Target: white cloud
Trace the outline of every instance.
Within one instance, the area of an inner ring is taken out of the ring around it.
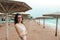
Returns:
[[[30,5],[33,6],[34,5],[35,6],[39,5],[37,6],[60,6],[60,0],[15,0],[17,1],[21,1],[25,2]]]

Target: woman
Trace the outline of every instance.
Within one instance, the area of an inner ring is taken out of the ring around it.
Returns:
[[[24,23],[23,25],[23,18],[21,14],[16,14],[14,19],[15,23],[15,27],[18,34],[21,39],[22,40],[28,40],[26,39],[27,33]]]

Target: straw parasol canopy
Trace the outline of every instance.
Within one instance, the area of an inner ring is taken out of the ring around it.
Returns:
[[[42,15],[45,16],[50,16],[56,18],[56,27],[55,36],[57,36],[57,32],[58,24],[58,18],[60,18],[60,12],[53,12],[55,13],[47,14]]]
[[[43,16],[39,17],[34,18],[36,19],[53,19],[53,17],[47,16]]]
[[[8,14],[14,13],[17,12],[24,12],[30,10],[31,9],[33,9],[24,2],[12,1],[8,0],[4,0],[2,1],[0,0],[0,9],[0,13],[4,13],[5,16],[6,14],[6,40],[8,40]]]
[[[42,16],[48,16],[55,17],[56,19],[56,17],[60,18],[60,12],[55,12],[53,13],[45,14]]]
[[[15,16],[15,14],[21,14],[23,17],[23,19],[29,19],[30,18],[30,14],[23,12],[16,12],[18,13],[13,13],[11,14]]]
[[[29,10],[32,9],[32,8],[25,3],[24,2],[12,1],[0,1],[0,12],[2,13],[6,13],[4,12],[9,13],[20,12],[24,12]],[[7,4],[8,4],[8,5],[7,6]]]
[[[54,17],[46,16],[40,16],[42,17],[37,17],[33,19],[39,19],[39,25],[40,23],[40,19],[43,19],[43,28],[45,28],[45,19],[54,19]]]

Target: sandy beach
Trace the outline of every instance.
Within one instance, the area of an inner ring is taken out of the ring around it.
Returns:
[[[60,40],[60,32],[58,30],[58,34],[56,38],[55,36],[55,30],[51,29],[51,28],[46,26],[46,28],[44,29],[42,24],[40,24],[40,25],[35,22],[37,21],[31,20],[27,20],[25,21],[24,22],[24,23],[26,27],[28,32],[27,39],[30,40]],[[9,27],[8,40],[19,40],[19,37],[14,27],[14,24],[12,23],[10,23]],[[5,26],[1,27],[0,28],[0,40],[5,40],[5,38],[6,34],[5,36],[6,31],[4,30],[6,30]]]

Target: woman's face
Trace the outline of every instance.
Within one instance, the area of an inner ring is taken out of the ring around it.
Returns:
[[[18,15],[18,22],[21,22],[22,20],[22,16],[20,15]]]

